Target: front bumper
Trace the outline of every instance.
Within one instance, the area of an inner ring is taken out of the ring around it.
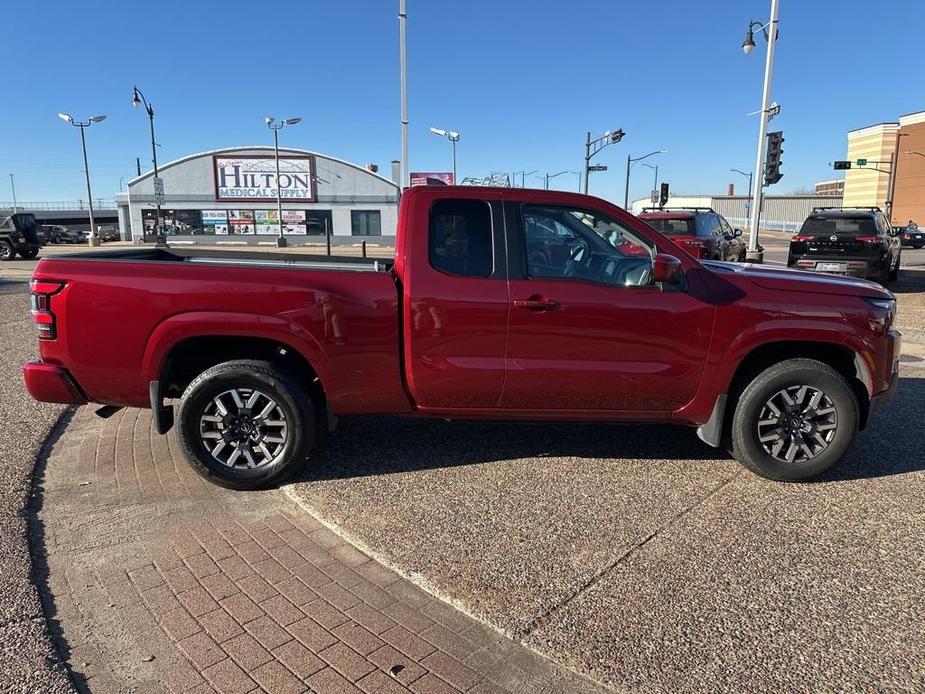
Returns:
[[[27,390],[33,398],[39,401],[68,404],[82,405],[88,402],[78,386],[67,370],[62,367],[40,361],[33,361],[23,365],[23,376]]]
[[[886,389],[871,397],[866,423],[869,423],[876,411],[887,402],[893,398],[896,393],[899,377],[899,365],[902,339],[901,335],[898,331],[890,330],[891,346],[891,355],[892,359],[889,383]]]

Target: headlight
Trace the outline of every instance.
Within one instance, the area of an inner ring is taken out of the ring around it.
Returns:
[[[891,311],[895,309],[896,302],[892,299],[875,299],[867,298],[866,301],[871,305],[876,308],[883,310]]]

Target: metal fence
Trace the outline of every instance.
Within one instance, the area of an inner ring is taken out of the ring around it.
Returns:
[[[70,201],[41,201],[37,202],[23,201],[17,201],[15,206],[18,211],[28,212],[39,211],[59,211],[82,210],[88,209],[87,201],[81,200],[74,200]],[[95,199],[93,202],[94,209],[107,210],[114,210],[118,208],[115,200],[105,199]],[[0,209],[5,209],[12,210],[14,206],[12,201],[0,202]]]
[[[836,195],[792,195],[788,196],[764,196],[760,227],[764,229],[792,232],[798,231],[803,222],[815,207],[837,207],[843,205],[843,197]],[[733,226],[745,226],[749,217],[747,206],[750,202],[750,196],[711,196],[711,207],[726,218]]]

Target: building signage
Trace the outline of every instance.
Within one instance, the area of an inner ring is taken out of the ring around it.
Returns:
[[[410,175],[411,186],[432,185],[454,185],[454,177],[452,172],[411,172]]]
[[[220,156],[213,156],[216,201],[272,201],[277,199],[276,162],[275,157],[259,155]],[[281,199],[291,201],[315,201],[314,191],[313,158],[308,156],[284,156],[279,159],[280,176],[279,185]]]
[[[226,210],[202,210],[202,223],[205,234],[228,235],[228,218]]]

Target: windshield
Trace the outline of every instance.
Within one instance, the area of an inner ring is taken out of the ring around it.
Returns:
[[[857,217],[841,217],[837,218],[811,217],[804,222],[799,233],[803,235],[822,236],[878,236],[878,229],[873,219],[869,216],[861,216]]]
[[[667,219],[662,219],[644,219],[645,222],[661,233],[667,236],[695,236],[693,218]]]

